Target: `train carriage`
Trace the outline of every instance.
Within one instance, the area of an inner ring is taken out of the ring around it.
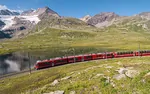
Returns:
[[[72,63],[79,62],[94,60],[100,59],[115,58],[129,57],[138,56],[150,56],[150,51],[132,51],[128,52],[113,52],[101,53],[87,54],[81,55],[71,56],[59,58],[50,59],[50,60],[37,61],[37,62],[34,67],[36,68],[34,69],[39,69],[51,67],[60,65]]]
[[[75,56],[70,56],[66,57],[68,58],[68,63],[72,63],[76,62]]]
[[[105,57],[106,59],[109,58],[114,58],[114,53],[112,52],[108,52],[110,53],[105,53]]]
[[[87,61],[92,60],[92,54],[85,54],[87,55],[83,55],[84,61]]]
[[[105,53],[97,53],[96,56],[93,57],[93,59],[104,59],[105,57]]]
[[[45,60],[41,61],[37,61],[34,67],[35,69],[39,69],[51,67],[53,66],[52,63],[54,61],[50,60]]]
[[[130,57],[135,56],[135,53],[132,51],[128,52],[116,52],[115,57],[116,58],[126,57]]]
[[[76,62],[80,62],[84,61],[84,59],[83,55],[77,55],[76,57],[75,55],[75,60]]]
[[[150,55],[150,51],[139,51],[139,56],[149,56]]]
[[[52,66],[56,66],[66,64],[68,63],[68,61],[67,57],[63,57],[61,58],[57,58],[53,59],[53,63],[54,65]]]

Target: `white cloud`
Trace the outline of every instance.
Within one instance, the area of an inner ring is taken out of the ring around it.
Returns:
[[[24,11],[22,10],[13,10],[9,9],[6,5],[0,5],[0,10],[5,10],[6,9],[12,12],[17,12],[22,13]]]
[[[7,6],[3,5],[0,5],[0,10],[8,9]]]
[[[24,11],[22,10],[12,10],[8,9],[12,12],[17,12],[22,13]]]

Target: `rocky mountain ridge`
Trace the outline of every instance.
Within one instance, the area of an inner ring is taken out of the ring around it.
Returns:
[[[47,16],[49,15],[54,16],[52,15],[59,17],[59,15],[55,12],[49,8],[47,7],[43,7],[45,8],[39,8],[36,10],[31,10],[23,12],[21,15],[13,15],[10,13],[9,13],[5,15],[4,14],[0,15],[0,30],[5,33],[8,34],[8,33],[13,35],[10,36],[15,36],[12,34],[17,34],[15,33],[23,30],[27,30],[31,29],[42,20],[43,15],[47,15]]]
[[[145,12],[132,16],[118,16],[120,15],[113,13],[115,12],[104,12],[97,14],[93,16],[87,15],[84,17],[79,19],[68,17],[64,17],[59,15],[59,14],[48,7],[43,7],[45,8],[39,8],[36,10],[31,9],[31,10],[26,11],[22,12],[19,16],[17,13],[15,14],[9,12],[9,10],[8,10],[4,12],[0,12],[4,14],[2,15],[0,15],[0,31],[1,31],[7,34],[11,34],[11,36],[14,36],[14,34],[18,34],[16,32],[32,30],[33,28],[37,28],[36,26],[38,23],[38,27],[42,27],[41,28],[45,27],[60,28],[65,29],[70,28],[79,29],[83,29],[87,27],[93,27],[104,28],[109,26],[114,25],[119,28],[125,28],[130,29],[134,27],[142,28],[145,29],[150,30],[150,12]]]
[[[86,22],[92,18],[90,15],[87,15],[82,18],[79,19],[83,21]]]
[[[87,23],[94,26],[99,27],[106,27],[112,25],[113,22],[118,18],[119,18],[119,15],[118,15],[113,12],[101,12],[103,13],[97,14],[89,19],[88,21],[87,19]]]
[[[59,16],[57,12],[54,11],[48,7],[43,7],[45,8],[39,8],[36,10],[31,10],[33,9],[26,11],[25,11],[22,13],[20,14],[23,16],[28,16],[39,15],[37,16],[44,14],[45,13],[49,15],[56,14]]]
[[[20,15],[20,13],[12,11],[7,9],[2,9],[4,10],[0,10],[0,15]]]

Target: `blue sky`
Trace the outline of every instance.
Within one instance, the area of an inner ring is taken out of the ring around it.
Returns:
[[[143,12],[150,11],[150,0],[0,0],[0,5],[6,5],[9,9],[18,10],[27,10],[32,8],[35,9],[46,6],[50,7],[52,9],[58,13],[62,16],[69,16],[79,18],[84,16],[88,14],[93,16],[93,15],[97,14],[101,12],[114,12],[120,15],[126,16],[131,15],[137,14],[141,12]]]

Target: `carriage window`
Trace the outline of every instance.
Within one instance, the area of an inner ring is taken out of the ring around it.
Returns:
[[[113,54],[107,54],[107,56],[111,56]]]
[[[93,57],[91,56],[86,56],[86,58],[91,59]]]
[[[69,58],[69,60],[74,60],[74,58]]]
[[[80,58],[78,57],[76,57],[75,60],[80,60]]]

